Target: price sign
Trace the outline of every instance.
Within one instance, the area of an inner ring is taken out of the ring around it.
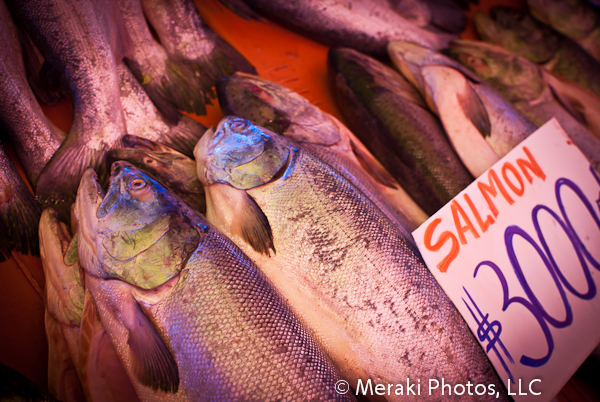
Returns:
[[[517,401],[549,401],[554,397],[600,341],[600,178],[554,118],[526,139],[415,231],[413,235],[426,263],[438,282],[457,307],[484,349],[511,396]]]

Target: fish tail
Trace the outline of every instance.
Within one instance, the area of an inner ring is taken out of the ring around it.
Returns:
[[[214,36],[213,40],[215,44],[212,52],[204,57],[194,60],[188,60],[187,63],[193,71],[198,72],[197,76],[205,94],[211,98],[216,98],[215,87],[216,83],[222,78],[227,77],[238,71],[250,74],[257,75],[256,69],[247,59],[228,43],[220,37],[211,32]]]
[[[193,158],[193,151],[195,146],[206,130],[206,127],[191,118],[183,115],[178,124],[172,127],[170,133],[162,138],[161,142],[177,151],[178,151],[189,157]]]
[[[122,146],[121,138],[112,144],[102,144],[99,149],[92,148],[81,140],[75,139],[70,135],[52,157],[40,174],[37,184],[36,193],[36,198],[43,208],[51,207],[57,211],[60,221],[70,222],[71,206],[74,203],[81,178],[86,169],[90,167],[96,171],[101,185],[107,183],[109,175],[109,171],[105,165],[105,157],[109,149]]]
[[[198,115],[206,115],[205,101],[206,102],[205,94],[202,86],[198,84],[198,79],[191,79],[198,76],[184,64],[176,60],[169,58],[166,65],[166,76],[162,79],[166,81],[163,85],[168,96],[180,110]]]
[[[9,200],[0,204],[0,233],[4,233],[0,241],[0,256],[6,259],[10,258],[12,249],[20,253],[25,255],[29,254],[39,256],[39,249],[38,226],[41,214],[41,209],[39,205],[20,178],[12,190]]]

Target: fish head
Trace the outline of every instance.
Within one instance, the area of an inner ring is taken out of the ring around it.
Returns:
[[[456,40],[451,43],[447,53],[473,72],[490,84],[511,102],[534,99],[540,95],[545,86],[543,77],[538,66],[526,59],[497,46],[478,41],[462,40]]]
[[[42,213],[39,224],[40,252],[46,283],[45,289],[46,297],[46,307],[48,311],[56,320],[65,325],[80,326],[84,302],[84,292],[82,274],[76,256],[73,259],[72,250],[76,250],[77,241],[72,239],[70,232],[66,225],[59,222],[57,212],[50,208],[46,208]]]
[[[209,129],[198,143],[194,151],[198,169],[198,176],[201,182],[206,186],[216,183],[224,183],[240,190],[247,190],[271,182],[275,178],[284,177],[294,155],[298,150],[292,142],[265,128],[239,117],[227,116],[221,120],[217,127]]]
[[[374,91],[383,90],[389,91],[404,97],[418,103],[425,108],[427,107],[424,102],[416,87],[410,83],[403,77],[393,69],[372,58],[353,49],[345,48],[333,48],[329,50],[328,57],[329,76],[334,79],[334,85],[343,87],[348,85],[361,98],[372,99]]]
[[[201,186],[197,179],[196,172],[196,164],[193,159],[169,147],[138,137],[127,135],[122,139],[126,148],[111,149],[107,154],[107,163],[110,167],[115,161],[124,160],[148,172],[171,189],[202,195]]]
[[[109,187],[105,195],[98,183],[95,172],[91,169],[86,170],[81,180],[74,211],[78,226],[78,254],[80,263],[86,272],[104,279],[118,279],[143,289],[153,289],[178,275],[199,243],[200,233],[192,223],[186,213],[189,209],[152,176],[126,161],[117,161],[112,166]]]
[[[392,41],[388,43],[388,54],[394,63],[409,82],[422,90],[424,86],[421,69],[426,66],[431,65],[450,67],[460,72],[472,81],[479,82],[478,77],[458,63],[445,55],[428,48],[410,42],[396,41]]]
[[[528,0],[528,7],[532,16],[542,22],[553,27],[558,31],[573,39],[583,39],[596,28],[598,18],[596,13],[588,3],[582,0]]]
[[[340,139],[336,127],[331,118],[299,94],[285,87],[260,77],[238,72],[231,76],[220,80],[217,86],[217,90],[221,107],[225,113],[246,118],[267,129],[290,138],[294,141],[328,146],[337,143]]]
[[[538,64],[547,62],[553,57],[559,46],[559,37],[552,29],[536,20],[526,13],[510,7],[498,6],[490,9],[490,17],[480,12],[476,13],[473,20],[478,33],[483,40],[499,45],[508,50],[524,57]]]

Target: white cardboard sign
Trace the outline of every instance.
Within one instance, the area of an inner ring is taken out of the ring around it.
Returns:
[[[531,135],[417,229],[413,235],[426,263],[438,282],[459,310],[484,349],[511,396],[517,401],[549,401],[557,394],[583,361],[600,341],[600,179],[554,118]]]

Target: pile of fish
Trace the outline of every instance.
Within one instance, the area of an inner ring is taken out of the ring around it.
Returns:
[[[427,269],[410,233],[547,120],[556,117],[596,170],[600,172],[600,99],[596,20],[575,28],[557,16],[571,9],[558,1],[531,0],[532,13],[558,31],[519,11],[500,7],[474,18],[481,37],[496,44],[457,39],[466,22],[462,9],[469,4],[447,0],[418,0],[409,2],[347,1],[222,1],[246,18],[270,18],[332,46],[327,61],[330,88],[348,126],[289,89],[257,76],[252,64],[206,25],[191,0],[115,0],[102,5],[92,0],[1,1],[0,45],[7,56],[0,61],[0,121],[36,198],[0,146],[0,258],[9,258],[12,251],[41,255],[46,278],[46,333],[49,344],[48,390],[58,401],[213,400],[355,400],[354,392],[340,392],[339,383],[402,384],[407,379],[493,386],[500,394],[473,396],[481,400],[508,400],[504,387],[468,326]],[[73,103],[73,125],[68,134],[60,131],[43,114],[37,98],[48,104],[68,95]],[[205,105],[218,101],[226,117],[209,130],[180,112],[205,114]],[[596,9],[573,1],[569,6],[592,19]],[[461,395],[427,395],[432,400],[462,400]],[[411,400],[411,394],[391,395],[386,400]]]

